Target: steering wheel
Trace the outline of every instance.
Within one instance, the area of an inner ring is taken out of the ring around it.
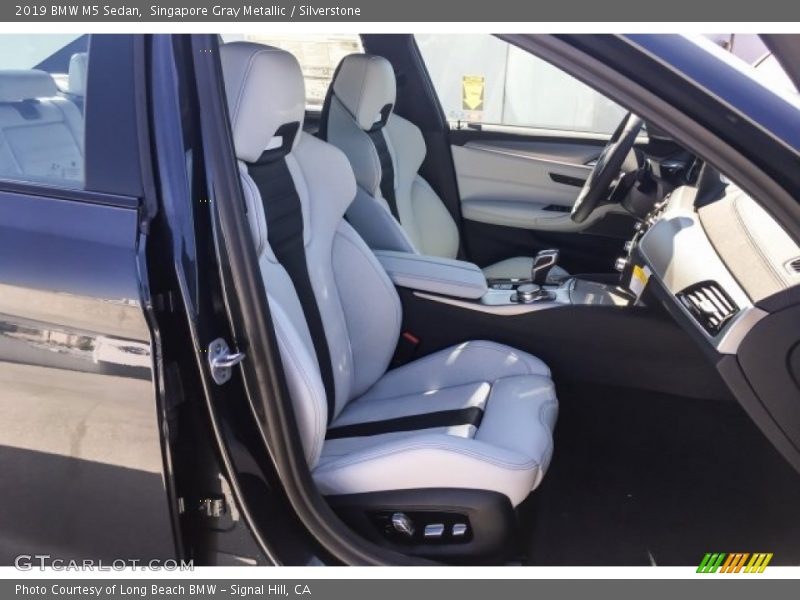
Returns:
[[[636,139],[643,125],[643,120],[629,112],[622,120],[612,135],[608,143],[596,160],[592,171],[583,186],[571,211],[571,219],[575,222],[580,223],[586,220],[602,201],[608,198],[610,186],[618,177],[623,164],[634,145]]]

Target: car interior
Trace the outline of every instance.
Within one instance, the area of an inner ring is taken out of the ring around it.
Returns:
[[[417,93],[408,63],[420,57],[390,36],[365,37],[365,52],[347,55],[336,69],[320,113],[306,125],[303,73],[297,59],[286,50],[246,41],[225,42],[220,51],[233,139],[246,207],[305,457],[317,488],[344,521],[367,539],[403,553],[451,562],[550,564],[690,564],[710,546],[778,546],[784,561],[798,558],[791,541],[800,524],[791,506],[800,495],[798,478],[735,402],[704,353],[734,355],[747,350],[747,335],[766,312],[757,305],[800,283],[800,249],[766,211],[722,175],[629,112],[606,140],[531,139],[513,134],[449,131],[450,147],[414,121],[426,95]],[[537,199],[537,208],[519,200],[520,194]],[[457,210],[442,197],[457,195]]]
[[[302,65],[290,51],[249,41],[225,41],[218,51],[243,201],[306,464],[319,492],[348,527],[371,542],[406,555],[451,563],[558,565],[693,565],[709,550],[772,551],[775,565],[800,561],[800,477],[790,462],[800,444],[800,347],[796,330],[800,247],[773,217],[730,178],[626,110],[609,135],[448,124],[413,36],[364,35],[362,52],[345,55],[333,75],[321,109],[308,111]],[[40,177],[82,178],[81,122],[88,55],[74,52],[64,82],[42,69],[0,72],[0,170]],[[730,360],[738,363],[748,380],[746,392],[734,386]],[[35,152],[38,135],[48,136],[50,155]]]
[[[3,175],[44,181],[77,182],[83,180],[83,135],[82,100],[85,94],[85,78],[87,54],[83,52],[72,55],[69,67],[68,88],[62,92],[51,74],[41,69],[0,70],[0,171]]]

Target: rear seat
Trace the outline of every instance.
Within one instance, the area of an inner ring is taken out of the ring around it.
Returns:
[[[19,177],[31,181],[39,179],[48,182],[76,183],[83,180],[83,163],[84,125],[82,115],[74,103],[59,94],[56,84],[49,73],[39,70],[0,70],[0,177],[14,178]]]
[[[83,113],[84,108],[84,102],[86,91],[88,64],[88,52],[75,53],[71,58],[69,65],[67,91],[71,99]]]

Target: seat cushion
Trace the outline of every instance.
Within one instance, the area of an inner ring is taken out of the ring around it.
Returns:
[[[533,258],[529,257],[516,257],[503,260],[483,268],[483,272],[487,279],[530,279],[533,262]],[[555,284],[569,277],[569,272],[558,266],[554,266],[548,274],[548,283]]]
[[[555,390],[546,365],[532,355],[493,342],[471,341],[449,348],[387,372],[367,393],[350,403],[332,424],[331,429],[410,416],[478,407],[484,411],[478,427],[471,424],[439,425],[420,429],[325,440],[320,461],[313,473],[320,490],[327,495],[418,488],[460,488],[493,490],[506,494],[514,505],[519,504],[541,480],[552,456],[552,434],[557,414]]]

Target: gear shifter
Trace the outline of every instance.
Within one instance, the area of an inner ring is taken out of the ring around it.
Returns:
[[[541,286],[546,283],[548,275],[553,267],[557,265],[559,257],[559,250],[555,249],[548,249],[538,252],[533,261],[531,273],[531,282],[537,285]]]

